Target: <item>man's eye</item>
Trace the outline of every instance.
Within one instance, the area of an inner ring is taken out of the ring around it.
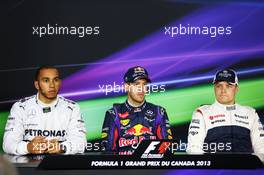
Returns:
[[[50,81],[47,79],[42,80],[45,82],[46,82]]]

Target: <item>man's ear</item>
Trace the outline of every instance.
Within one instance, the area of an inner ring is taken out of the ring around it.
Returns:
[[[39,86],[38,81],[34,81],[34,85],[37,90],[39,90]]]

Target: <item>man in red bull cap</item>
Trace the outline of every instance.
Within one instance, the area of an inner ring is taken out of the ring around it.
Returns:
[[[150,103],[146,102],[145,97],[147,90],[147,84],[151,82],[146,69],[140,66],[136,66],[129,69],[124,75],[125,89],[128,95],[127,99],[124,103],[120,104],[114,104],[112,108],[107,111],[105,117],[102,132],[102,141],[105,151],[128,155],[132,154],[137,147],[140,142],[145,139],[172,139],[172,135],[169,122],[168,117],[164,108]]]
[[[196,109],[196,110],[193,114],[192,120],[189,128],[188,143],[187,153],[198,153],[211,152],[209,153],[221,152],[258,153],[264,153],[264,131],[258,115],[254,109],[250,107],[237,104],[235,99],[239,88],[237,75],[235,71],[231,69],[225,69],[217,72],[213,80],[215,96],[216,99],[214,104],[210,105],[204,105]]]

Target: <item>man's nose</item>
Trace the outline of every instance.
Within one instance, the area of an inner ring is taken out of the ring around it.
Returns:
[[[226,93],[226,88],[224,87],[222,87],[221,90],[222,93]]]
[[[49,86],[53,88],[54,86],[55,88],[55,84],[52,80],[49,85]]]

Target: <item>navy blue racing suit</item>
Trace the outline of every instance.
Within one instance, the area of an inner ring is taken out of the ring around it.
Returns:
[[[146,101],[139,107],[133,107],[127,102],[120,104],[114,104],[113,107],[106,112],[102,132],[102,144],[106,152],[112,152],[118,154],[124,155],[128,155],[132,154],[142,140],[147,139],[151,140],[158,139],[172,139],[172,135],[169,122],[168,117],[164,108],[147,102]]]

